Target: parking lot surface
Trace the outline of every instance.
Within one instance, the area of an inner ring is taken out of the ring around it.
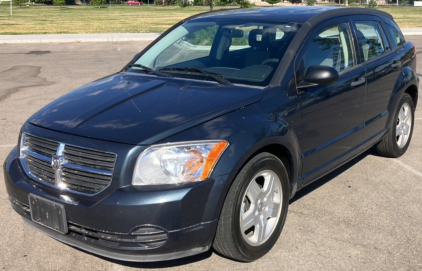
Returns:
[[[291,201],[286,223],[281,236],[273,249],[258,261],[250,263],[239,263],[223,258],[212,251],[185,259],[153,263],[132,263],[110,260],[84,252],[56,241],[25,225],[18,214],[11,208],[5,188],[2,167],[0,171],[0,270],[140,270],[144,269],[181,270],[413,270],[422,270],[422,109],[422,99],[420,95],[418,108],[415,114],[415,126],[411,144],[406,154],[397,160],[380,157],[371,149],[344,166],[299,192]],[[17,142],[20,128],[27,118],[47,103],[76,88],[89,82],[120,70],[136,53],[146,46],[148,42],[118,42],[112,43],[21,44],[0,45],[0,161],[3,162],[7,155]],[[419,75],[422,79],[422,36],[407,36],[417,45]]]

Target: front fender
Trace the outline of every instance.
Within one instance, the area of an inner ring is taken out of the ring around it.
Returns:
[[[243,166],[257,153],[264,148],[280,146],[287,150],[290,157],[291,169],[291,176],[290,183],[292,188],[294,188],[298,178],[299,160],[299,145],[294,132],[291,128],[288,121],[279,116],[287,115],[278,110],[278,114],[274,114],[274,108],[271,109],[272,102],[266,102],[265,100],[256,104],[248,106],[189,129],[159,142],[162,143],[184,141],[207,140],[223,139],[229,142],[229,146],[225,151],[218,162],[212,173],[211,178],[215,178],[219,176],[226,176],[225,181],[215,182],[211,193],[209,197],[208,207],[204,213],[204,221],[218,219],[225,199],[228,192],[233,181]],[[285,106],[285,111],[292,110],[297,110],[294,106]],[[278,100],[277,105],[283,104],[283,100]]]

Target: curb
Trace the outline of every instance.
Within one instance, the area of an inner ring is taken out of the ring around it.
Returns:
[[[412,35],[422,35],[422,28],[403,28],[405,29],[401,29],[401,30],[403,34],[403,35],[407,36]]]
[[[139,41],[153,41],[162,34],[160,33],[108,33],[104,34],[65,34],[31,35],[0,35],[0,44],[7,44],[30,43],[69,43],[92,42],[116,42]],[[422,35],[422,28],[409,28],[405,29],[401,29],[404,36],[408,36],[415,35]]]
[[[110,33],[108,34],[63,34],[41,35],[0,35],[0,44],[32,43],[67,43],[92,42],[115,42],[138,41],[151,41],[157,38],[161,33]]]

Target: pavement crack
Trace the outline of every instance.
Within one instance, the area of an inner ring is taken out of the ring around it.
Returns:
[[[13,93],[17,92],[24,88],[44,86],[55,84],[55,82],[50,82],[45,78],[38,76],[41,72],[41,67],[37,66],[23,65],[18,65],[20,66],[15,66],[7,70],[0,72],[0,85],[1,83],[0,92],[0,102],[9,97]]]

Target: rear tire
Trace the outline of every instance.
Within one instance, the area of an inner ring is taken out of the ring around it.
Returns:
[[[289,201],[289,184],[287,171],[282,162],[275,156],[269,153],[261,153],[250,160],[242,169],[234,181],[225,200],[219,222],[216,235],[213,246],[216,251],[224,256],[240,261],[247,262],[253,261],[265,255],[273,246],[276,242],[281,232],[284,225],[287,213]]]
[[[402,156],[406,151],[410,143],[413,131],[414,121],[414,104],[412,98],[406,92],[400,100],[397,108],[391,121],[389,130],[382,140],[377,146],[377,150],[379,154],[384,156],[396,158]]]

